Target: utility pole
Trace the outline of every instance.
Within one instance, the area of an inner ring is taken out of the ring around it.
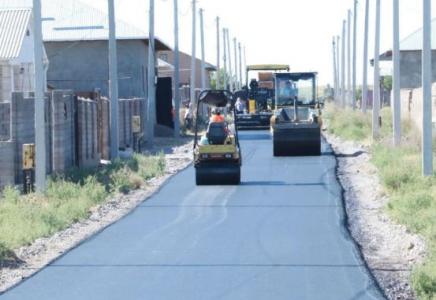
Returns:
[[[356,108],[356,82],[357,66],[356,62],[357,56],[357,7],[358,1],[356,0],[354,2],[354,15],[353,36],[353,83],[352,104],[352,109],[355,110]]]
[[[178,18],[178,0],[174,0],[174,30],[175,42],[174,73],[174,107],[175,111],[174,124],[174,136],[177,138],[180,134],[180,101],[179,78],[180,74],[179,53]]]
[[[111,159],[115,159],[118,158],[118,149],[119,145],[118,138],[118,78],[117,55],[117,48],[115,32],[116,32],[115,25],[115,15],[114,0],[108,0],[109,8],[109,97],[111,105],[110,115],[111,143]]]
[[[234,53],[235,71],[235,90],[236,90],[240,89],[239,84],[240,84],[238,76],[237,58],[237,42],[236,38],[233,39],[234,45]]]
[[[432,70],[431,47],[431,0],[423,0],[423,40],[422,63],[422,79],[423,101],[422,145],[422,163],[423,165],[422,170],[423,176],[429,176],[433,175],[433,155],[432,132]]]
[[[154,144],[154,130],[156,111],[155,87],[156,83],[155,70],[155,52],[154,29],[154,0],[149,0],[149,42],[148,65],[148,98],[147,121],[147,144],[149,149],[152,149]]]
[[[393,48],[393,106],[394,111],[393,118],[393,126],[394,146],[399,146],[401,142],[401,94],[400,63],[399,30],[399,0],[393,0],[393,10],[394,14],[393,21],[394,22],[393,27],[393,39],[394,43]]]
[[[341,97],[340,94],[340,85],[341,87],[340,80],[340,41],[340,35],[336,36],[336,49],[337,67],[337,86],[338,92],[336,96],[336,99],[338,105],[340,102]]]
[[[346,31],[346,22],[347,21],[343,20],[342,40],[342,50],[341,52],[342,56],[341,84],[342,85],[341,90],[341,108],[344,109],[345,107],[345,103],[346,99],[345,96],[346,92],[345,85],[345,51]]]
[[[219,21],[219,17],[216,18],[217,26],[217,63],[216,82],[216,89],[218,89],[218,91],[221,87],[220,82],[220,30]]]
[[[242,77],[242,58],[241,49],[241,45],[242,44],[238,43],[239,57],[239,81],[240,79],[239,89],[242,89],[243,82]]]
[[[223,33],[223,54],[224,72],[224,81],[223,86],[226,91],[228,88],[227,70],[227,59],[226,54],[227,50],[226,45],[226,29],[224,28],[222,29]]]
[[[334,98],[336,98],[338,89],[337,84],[337,78],[336,61],[336,52],[335,37],[333,37],[332,47],[333,61],[333,69],[334,91]]]
[[[379,121],[380,99],[380,84],[379,63],[380,27],[380,0],[376,0],[376,17],[375,40],[374,63],[374,93],[372,127],[372,131],[373,139],[379,139]]]
[[[206,82],[205,63],[205,57],[204,40],[203,13],[204,9],[203,11],[202,7],[199,11],[200,16],[200,20],[201,40],[201,52],[202,60],[201,64],[202,84],[202,90],[205,90],[206,88]]]
[[[119,139],[118,134],[118,88],[117,65],[116,34],[114,4],[114,0],[108,0],[109,12],[109,85],[110,89],[109,93],[110,103],[110,152],[112,160],[118,158]]]
[[[191,70],[190,91],[190,103],[192,106],[192,112],[195,120],[196,117],[197,103],[195,88],[196,82],[196,0],[192,0],[192,43],[191,64]]]
[[[248,86],[248,81],[247,74],[248,76],[246,69],[247,69],[246,60],[246,48],[244,45],[244,67],[245,77],[245,81],[247,84]]]
[[[347,42],[347,105],[350,106],[352,105],[352,97],[351,76],[351,10],[348,10],[348,21]]]
[[[229,91],[233,93],[234,89],[233,90],[234,84],[234,83],[232,71],[231,54],[231,50],[229,34],[229,30],[227,29],[226,28],[227,42],[228,59],[229,63],[229,75],[230,79],[229,81],[230,87]]]
[[[367,111],[367,79],[368,73],[367,75],[368,61],[368,48],[369,16],[369,4],[370,0],[366,0],[365,17],[364,41],[364,49],[363,68],[363,72],[362,93],[362,99],[361,101],[362,111],[365,115]]]
[[[46,186],[46,139],[45,116],[44,82],[43,59],[42,25],[41,14],[41,0],[33,0],[34,30],[34,48],[35,70],[35,147],[35,183],[37,191],[45,192]]]

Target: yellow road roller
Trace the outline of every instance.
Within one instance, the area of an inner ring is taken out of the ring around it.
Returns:
[[[218,118],[220,109],[224,108],[229,104],[234,108],[234,102],[233,95],[230,91],[224,90],[205,90],[199,94],[197,105],[197,117],[195,121],[195,140],[193,148],[195,173],[197,185],[238,185],[241,180],[241,170],[242,160],[238,136],[238,132],[236,126],[229,127],[223,118]],[[211,117],[204,135],[199,136],[199,106],[202,104],[208,106],[213,111],[218,114],[218,116]],[[234,113],[234,121],[235,119],[235,109],[232,109]]]
[[[321,107],[317,100],[317,90],[316,86],[317,72],[305,72],[303,73],[275,73],[275,88],[276,100],[274,114],[271,118],[270,129],[273,136],[273,156],[319,156],[321,153],[321,134],[322,120]]]

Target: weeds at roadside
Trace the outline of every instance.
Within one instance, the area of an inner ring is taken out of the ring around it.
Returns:
[[[429,257],[424,264],[415,268],[412,274],[412,285],[419,299],[427,300],[436,299],[436,177],[423,178],[421,174],[421,149],[420,132],[410,119],[402,121],[403,138],[401,147],[392,147],[392,121],[391,112],[388,108],[381,111],[382,123],[380,130],[380,141],[371,145],[371,160],[378,170],[378,175],[383,185],[383,192],[391,196],[386,208],[387,213],[396,221],[407,226],[412,231],[425,237],[429,248]],[[349,110],[336,111],[330,106],[326,115],[329,120],[329,129],[331,133],[347,140],[370,141],[372,124],[371,114],[363,115],[359,112],[353,112]]]
[[[149,179],[164,175],[166,166],[164,156],[162,152],[156,156],[147,156],[136,154],[126,160],[115,159],[111,164],[99,169],[75,170],[68,174],[61,176],[54,176],[47,181],[47,190],[43,193],[35,193],[23,196],[18,189],[11,187],[5,187],[0,196],[0,265],[9,265],[17,259],[12,250],[22,246],[30,244],[40,237],[46,237],[66,228],[77,222],[84,220],[89,216],[90,210],[93,206],[101,204],[117,193],[127,193],[132,190],[144,187]]]

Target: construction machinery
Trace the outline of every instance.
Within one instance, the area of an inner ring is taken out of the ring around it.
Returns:
[[[200,93],[197,102],[197,115],[195,123],[195,140],[193,149],[194,155],[194,165],[196,173],[196,185],[236,185],[240,183],[241,177],[241,170],[242,160],[237,128],[229,128],[227,122],[221,121],[218,122],[211,119],[203,136],[199,137],[199,108],[201,104],[205,105],[214,110],[227,107],[229,105],[234,108],[234,102],[233,95],[230,91],[224,90],[205,90]],[[234,118],[237,117],[233,108]]]
[[[319,156],[321,153],[321,147],[322,105],[318,103],[316,83],[317,76],[317,72],[306,72],[304,73],[278,73],[274,74],[275,80],[276,99],[274,115],[272,116],[270,129],[273,136],[273,152],[274,156]]]
[[[275,100],[274,77],[274,72],[283,71],[289,72],[289,65],[274,65],[249,65],[246,69],[246,84],[243,89],[235,92],[235,98],[239,97],[245,101],[246,109],[242,111],[237,111],[236,123],[238,128],[244,128],[248,129],[253,128],[263,128],[268,129],[270,126],[270,120],[273,113]],[[253,72],[257,72],[258,79],[252,78],[250,76]],[[251,78],[249,83],[249,78]]]

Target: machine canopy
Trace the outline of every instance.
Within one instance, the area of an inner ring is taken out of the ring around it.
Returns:
[[[200,102],[212,107],[225,107],[229,102],[233,107],[233,100],[234,102],[232,95],[229,91],[223,90],[206,90],[208,91],[203,91],[200,95],[199,100],[199,104]]]

